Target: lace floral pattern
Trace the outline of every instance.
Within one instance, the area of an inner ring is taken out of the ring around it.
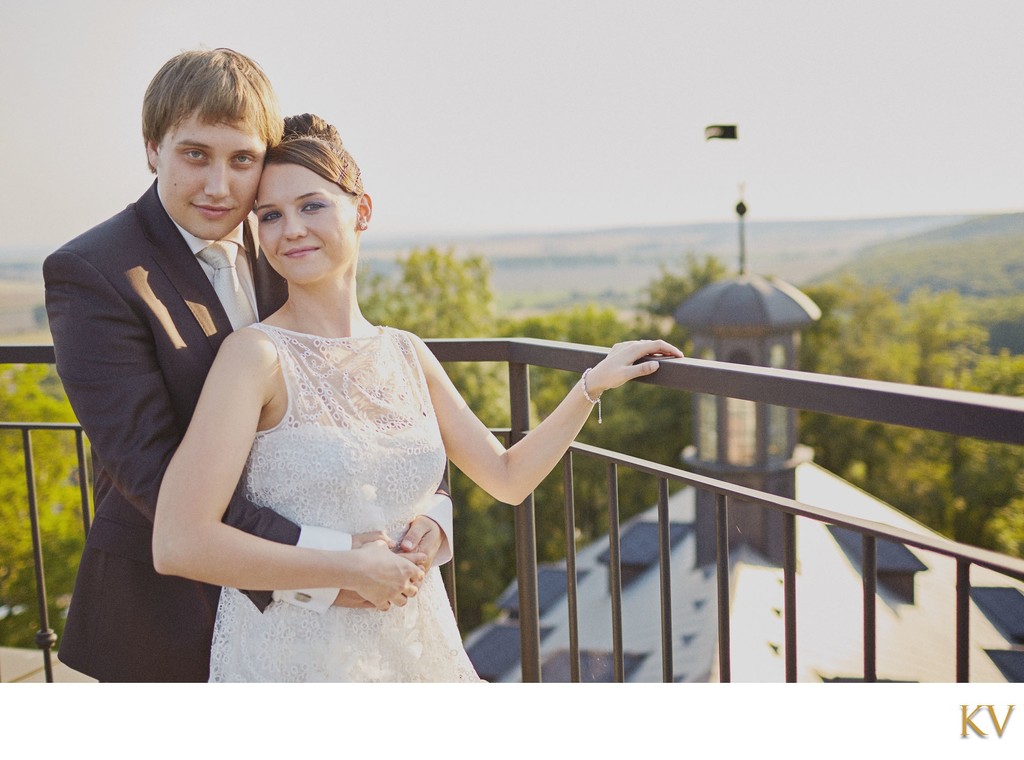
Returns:
[[[443,473],[445,454],[423,374],[408,333],[381,327],[377,335],[364,338],[328,339],[258,324],[246,329],[260,329],[274,341],[288,391],[288,409],[280,425],[257,435],[246,467],[246,490],[253,502],[305,525],[317,525],[349,533],[383,530],[396,538],[431,499]],[[385,611],[333,608],[322,614],[277,601],[262,614],[238,590],[223,589],[212,648],[211,681],[478,681],[465,651],[437,568],[431,569],[418,595],[405,606]]]

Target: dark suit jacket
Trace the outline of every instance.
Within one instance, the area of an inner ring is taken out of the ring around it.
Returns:
[[[206,376],[221,342],[231,331],[230,323],[205,273],[158,200],[155,183],[135,204],[65,245],[46,259],[43,267],[48,315],[55,348],[57,369],[74,410],[92,445],[96,512],[81,563],[63,637],[59,645],[59,659],[76,670],[105,681],[207,681],[212,632],[219,592],[218,587],[155,573],[151,555],[152,521],[162,476],[189,423]],[[300,528],[270,510],[259,510],[236,492],[224,521],[274,541],[295,544]],[[287,287],[257,251],[253,271],[260,317],[268,316],[285,301]],[[261,608],[269,603],[270,593],[250,595]],[[258,251],[247,223],[245,233],[248,250]]]

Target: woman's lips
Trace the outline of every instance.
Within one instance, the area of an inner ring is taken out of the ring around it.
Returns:
[[[315,246],[306,246],[302,247],[291,249],[282,253],[283,256],[293,258],[301,257],[316,250]]]

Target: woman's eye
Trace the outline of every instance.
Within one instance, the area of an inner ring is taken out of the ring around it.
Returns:
[[[281,214],[276,211],[269,211],[261,215],[259,219],[260,223],[267,223],[275,221],[280,218]]]
[[[321,202],[309,202],[304,204],[302,208],[304,212],[310,211],[314,212],[322,209],[327,205]]]

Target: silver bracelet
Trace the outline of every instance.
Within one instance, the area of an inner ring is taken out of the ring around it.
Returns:
[[[599,395],[596,399],[591,396],[588,390],[587,383],[587,377],[592,368],[588,368],[583,373],[581,379],[581,385],[582,391],[587,401],[594,405],[596,405],[598,410],[598,423],[602,424],[602,415],[601,398]]]

